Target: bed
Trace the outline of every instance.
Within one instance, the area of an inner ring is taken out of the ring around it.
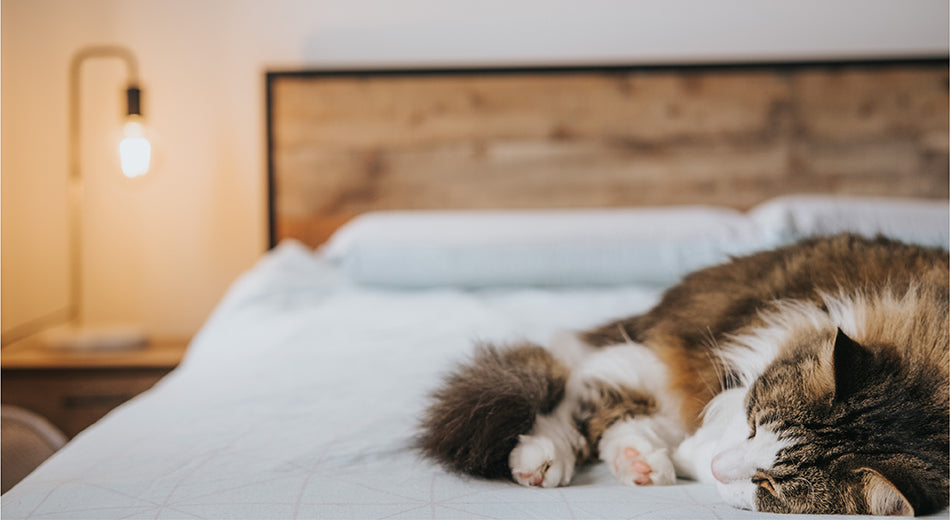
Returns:
[[[947,132],[947,69],[944,61],[652,69],[625,67],[271,72],[267,80],[269,218],[272,248],[230,288],[193,341],[181,366],[151,389],[94,424],[1,498],[3,518],[754,518],[762,515],[732,509],[721,501],[712,486],[684,481],[669,487],[632,488],[617,484],[603,466],[585,468],[570,487],[543,490],[456,475],[425,459],[413,447],[419,417],[441,376],[470,353],[473,342],[547,341],[555,334],[645,310],[682,274],[729,257],[813,235],[843,231],[887,235],[930,246],[950,246]]]

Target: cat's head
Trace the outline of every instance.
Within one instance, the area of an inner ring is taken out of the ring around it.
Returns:
[[[775,360],[749,388],[745,401],[748,438],[716,455],[711,466],[724,497],[735,505],[766,512],[901,515],[927,514],[945,508],[948,502],[948,416],[945,378],[938,367],[910,366],[887,348],[862,346],[838,330],[835,336],[818,334],[806,341],[825,346]]]

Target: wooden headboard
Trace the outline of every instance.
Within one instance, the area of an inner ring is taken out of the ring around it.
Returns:
[[[271,246],[288,236],[316,246],[345,221],[360,213],[380,209],[449,209],[602,207],[683,204],[715,204],[744,209],[773,196],[791,193],[824,193],[948,198],[948,60],[923,61],[644,68],[619,66],[555,68],[291,71],[269,72],[266,77]]]

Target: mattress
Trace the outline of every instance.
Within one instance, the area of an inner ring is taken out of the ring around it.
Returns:
[[[631,488],[618,483],[601,464],[582,469],[571,486],[552,489],[525,488],[508,481],[488,481],[447,472],[414,450],[418,418],[443,375],[470,354],[473,342],[547,341],[562,330],[578,329],[648,309],[677,276],[740,252],[767,247],[808,234],[841,230],[814,228],[833,224],[947,247],[947,203],[849,200],[778,200],[753,212],[741,214],[715,208],[484,214],[376,214],[341,230],[327,246],[314,252],[293,241],[280,244],[233,284],[192,343],[181,366],[147,392],[120,407],[85,431],[2,498],[2,518],[649,518],[757,518],[765,515],[729,508],[711,485],[682,481],[673,486]],[[842,214],[833,219],[813,217],[830,208]],[[639,261],[634,273],[621,267]]]

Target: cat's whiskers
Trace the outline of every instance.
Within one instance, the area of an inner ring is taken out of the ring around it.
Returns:
[[[617,327],[621,335],[624,339],[627,344],[630,345],[634,344],[634,342],[627,332],[625,328],[622,323],[618,323]]]
[[[804,476],[799,476],[793,480],[799,481],[803,481],[807,485],[808,493],[808,500],[811,501],[815,499],[814,485],[811,480]]]
[[[704,380],[705,387],[715,395],[726,389],[726,383],[725,372],[722,358],[718,354],[721,350],[718,340],[710,328],[706,327],[706,341],[709,348],[704,351],[704,354],[709,361],[709,365],[715,373],[718,384],[718,388],[713,388],[709,382]]]

